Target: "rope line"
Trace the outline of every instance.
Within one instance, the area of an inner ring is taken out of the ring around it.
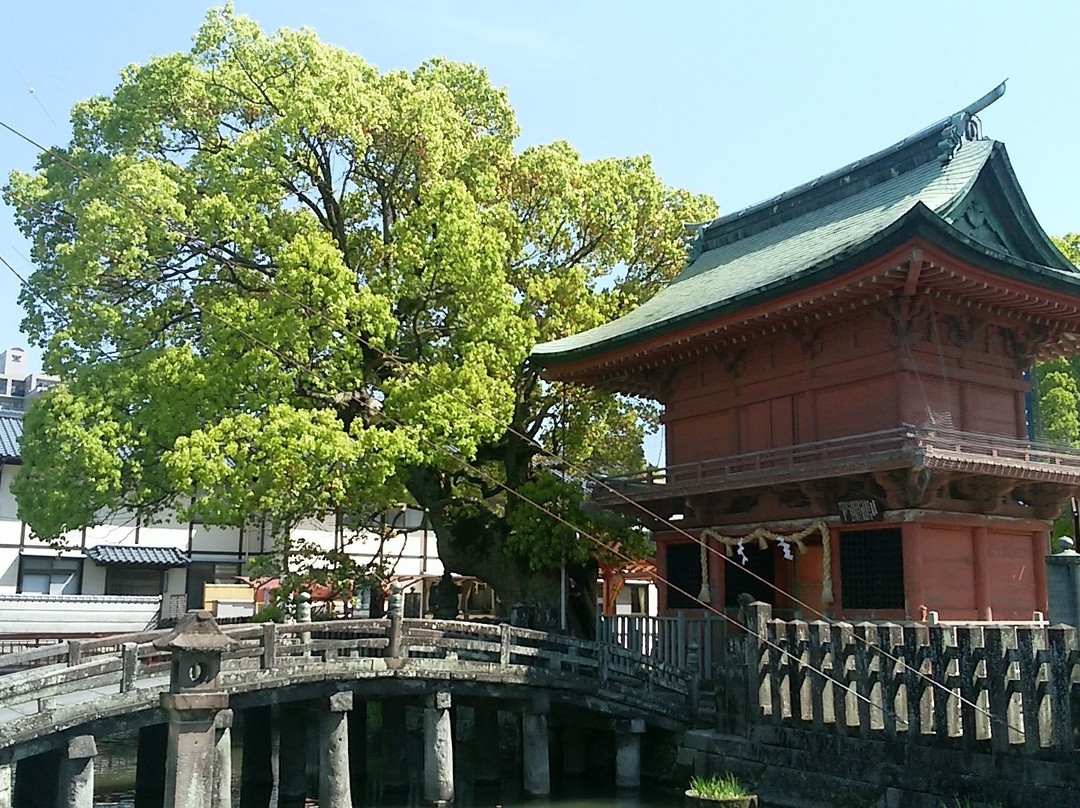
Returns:
[[[507,432],[523,439],[536,447],[541,455],[558,461],[575,473],[578,477],[602,488],[635,510],[656,521],[672,532],[699,544],[708,552],[712,553],[727,563],[738,563],[716,548],[708,546],[708,542],[675,524],[632,499],[625,494],[566,458],[556,454],[512,427],[506,426]],[[117,198],[126,201],[148,215],[157,215],[140,200],[90,174],[86,170],[70,161],[62,153],[44,146],[4,121],[0,119],[0,127],[64,163],[91,182],[110,192]],[[744,569],[745,573],[810,613],[828,619],[824,613],[760,575],[748,569]],[[384,360],[399,366],[407,372],[416,372],[408,363],[382,350],[351,329],[335,324],[345,335],[357,340],[366,347],[380,355]],[[326,320],[325,313],[312,307],[279,287],[270,285],[269,279],[263,275],[250,273],[269,292],[277,293],[300,306],[311,316]],[[992,720],[1000,721],[979,705],[958,695],[941,683],[920,671],[912,669],[916,676],[925,680],[931,685],[969,705]],[[860,642],[878,649],[879,653],[896,664],[909,668],[903,660],[865,638],[860,637],[847,623],[838,623],[844,633],[856,642]],[[291,362],[298,369],[311,371],[303,364],[290,360],[279,352],[209,311],[202,310],[203,314],[210,316],[247,338],[255,341],[281,358]],[[244,265],[236,261],[234,257],[220,254],[219,249],[211,245],[206,253],[208,257],[234,269],[251,271],[253,267]],[[419,374],[418,378],[424,378],[435,390],[456,396],[457,392],[439,384],[428,375]],[[195,238],[196,234],[168,222],[165,228],[188,238]],[[696,601],[696,597],[678,587],[669,580],[660,577],[662,583]],[[704,608],[721,615],[729,621],[741,626],[729,616],[704,603]],[[606,547],[601,540],[585,532],[590,540],[602,547]],[[494,416],[479,410],[483,418],[494,420]],[[612,549],[614,554],[630,561],[629,557]],[[1011,729],[1023,735],[1023,730],[1009,725]],[[565,524],[570,524],[555,514],[551,515]],[[42,300],[52,308],[50,301]],[[422,440],[428,440],[425,436],[420,436]],[[442,451],[451,451],[444,447]],[[822,676],[828,676],[819,670]]]

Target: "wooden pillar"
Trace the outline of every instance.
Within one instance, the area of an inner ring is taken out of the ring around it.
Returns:
[[[1043,614],[1045,620],[1049,613],[1046,562],[1046,557],[1049,552],[1049,547],[1047,538],[1048,533],[1045,529],[1033,532],[1031,537],[1032,557],[1032,565],[1034,577],[1036,604],[1035,609]]]
[[[827,600],[823,591],[823,602],[824,610],[832,617],[839,617],[843,609],[842,579],[840,565],[840,532],[838,525],[829,525],[829,534],[828,553],[823,546],[823,590],[826,574],[832,590],[832,600]],[[829,564],[824,563],[827,555]]]
[[[974,592],[976,611],[976,619],[983,621],[993,621],[991,602],[991,593],[987,541],[987,530],[984,525],[973,528],[972,541],[973,575]]]
[[[725,606],[727,596],[725,584],[725,576],[726,564],[718,552],[714,552],[719,546],[715,540],[703,537],[701,540],[706,544],[708,572],[710,581],[711,604],[713,608],[721,609]]]
[[[922,523],[912,522],[902,525],[902,557],[904,582],[905,608],[907,618],[914,620],[925,620],[928,607],[925,594],[923,575],[923,536]]]

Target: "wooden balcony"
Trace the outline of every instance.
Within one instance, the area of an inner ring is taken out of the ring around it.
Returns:
[[[759,451],[654,469],[637,474],[607,478],[592,488],[591,499],[596,506],[604,507],[619,504],[627,498],[640,502],[716,492],[731,491],[899,469],[923,470],[1004,478],[1027,483],[1050,483],[1071,487],[1080,486],[1080,449],[933,427],[904,426],[900,428]]]

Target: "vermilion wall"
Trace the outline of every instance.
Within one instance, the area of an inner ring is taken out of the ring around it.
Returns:
[[[672,465],[894,428],[904,423],[935,423],[970,432],[1022,438],[1026,434],[1024,400],[1027,386],[1011,359],[1001,328],[1009,323],[970,322],[969,312],[939,304],[937,309],[916,320],[906,344],[895,336],[891,318],[882,310],[869,306],[846,315],[821,320],[820,331],[781,331],[767,339],[730,346],[689,359],[678,371],[666,407],[667,460]],[[951,324],[965,317],[968,327],[961,337]]]

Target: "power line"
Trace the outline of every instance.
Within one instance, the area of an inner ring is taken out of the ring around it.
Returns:
[[[507,432],[523,439],[537,447],[540,453],[562,463],[580,477],[587,480],[604,489],[634,509],[655,520],[677,534],[689,539],[725,562],[733,564],[737,563],[717,548],[711,547],[706,540],[691,533],[632,499],[603,480],[594,476],[586,470],[547,449],[533,439],[510,426],[504,426]],[[111,192],[117,198],[133,204],[136,208],[149,215],[158,215],[140,200],[113,187],[99,178],[89,174],[86,170],[67,159],[63,154],[43,146],[31,138],[0,119],[0,127],[8,131],[39,149],[48,153],[73,169],[91,182]],[[383,360],[400,366],[407,372],[411,373],[416,370],[403,360],[384,351],[348,327],[341,328],[340,324],[333,324],[335,328],[340,328],[342,333],[356,340],[369,349],[381,356]],[[302,307],[309,315],[329,323],[324,312],[314,308],[277,286],[270,285],[269,279],[260,274],[254,274],[255,279],[262,284],[266,291],[276,293]],[[812,613],[821,617],[825,617],[824,613],[751,570],[740,567],[745,573]],[[869,640],[861,637],[850,628],[849,624],[841,623],[847,636],[859,642],[876,647],[881,654],[888,659],[909,669],[909,665],[900,658]],[[932,686],[940,689],[964,703],[994,719],[987,710],[955,693],[944,685],[916,669],[912,669],[918,677],[927,680]],[[215,254],[212,250],[222,249],[211,244],[207,256],[236,270],[251,270],[255,268],[237,262],[234,256]],[[415,378],[422,378],[436,390],[456,397],[467,405],[454,390],[441,385],[429,375],[419,376]],[[180,235],[190,238],[197,238],[195,234],[167,221],[165,227]],[[656,575],[657,579],[672,589],[690,597],[695,601],[702,602],[696,597],[678,587],[669,580]],[[299,369],[305,370],[304,365],[291,360],[265,343],[259,343]],[[243,331],[209,311],[204,309],[202,313],[215,319],[243,335]],[[608,547],[598,539],[587,532],[574,528],[602,547]],[[711,606],[703,604],[706,608],[739,625],[727,615]],[[493,416],[480,410],[476,410],[483,417],[495,420]],[[248,338],[258,342],[257,338],[248,335]],[[476,473],[482,473],[476,467],[472,467]],[[542,506],[532,503],[536,507],[545,510]],[[518,496],[522,496],[519,492],[511,491]],[[826,676],[822,671],[818,671],[819,675]],[[1023,730],[1012,728],[1022,734]],[[55,313],[60,316],[53,307],[49,304]],[[428,440],[425,436],[419,436],[424,440]],[[305,368],[309,372],[314,372],[309,368]],[[570,525],[559,517],[560,521]],[[629,561],[629,557],[623,556]]]

